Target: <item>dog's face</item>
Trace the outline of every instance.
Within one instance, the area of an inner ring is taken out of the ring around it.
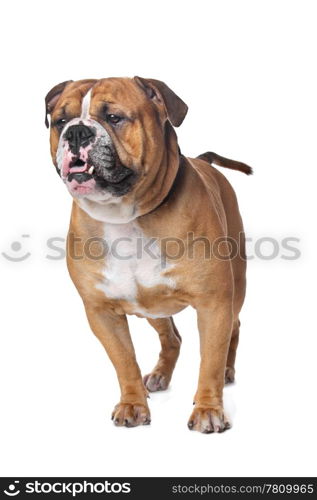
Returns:
[[[83,80],[75,82],[65,82],[56,86],[46,96],[46,113],[51,114],[51,151],[53,163],[72,196],[80,199],[84,198],[102,203],[131,195],[146,178],[150,170],[155,168],[164,154],[166,139],[166,124],[167,120],[176,126],[180,125],[187,112],[187,106],[162,82],[136,77],[132,79],[126,78],[111,78],[99,80]]]

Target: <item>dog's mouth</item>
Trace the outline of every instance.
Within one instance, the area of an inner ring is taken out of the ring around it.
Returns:
[[[135,172],[128,168],[114,161],[100,161],[93,164],[88,157],[86,162],[79,158],[72,159],[69,165],[66,181],[71,192],[75,195],[82,195],[89,194],[96,190],[106,190],[116,196],[121,196],[130,190],[135,180],[136,176]]]

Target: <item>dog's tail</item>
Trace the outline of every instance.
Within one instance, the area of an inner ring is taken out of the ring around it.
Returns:
[[[246,164],[236,161],[228,159],[217,154],[212,152],[205,152],[196,158],[204,160],[211,164],[215,164],[219,166],[243,172],[247,175],[251,175],[253,172],[252,168]]]

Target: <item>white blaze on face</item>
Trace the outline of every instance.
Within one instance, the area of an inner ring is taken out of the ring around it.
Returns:
[[[91,95],[92,89],[90,89],[84,97],[82,101],[81,112],[80,120],[88,120],[90,117],[89,112],[91,100]]]

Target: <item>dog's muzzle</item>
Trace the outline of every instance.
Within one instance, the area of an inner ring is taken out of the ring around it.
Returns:
[[[122,165],[109,135],[107,132],[99,123],[89,119],[85,124],[82,120],[76,119],[69,123],[62,133],[59,143],[57,154],[57,158],[58,168],[61,176],[73,196],[86,196],[101,191],[110,193],[116,196],[121,196],[127,193],[131,189],[136,175],[132,170]]]

